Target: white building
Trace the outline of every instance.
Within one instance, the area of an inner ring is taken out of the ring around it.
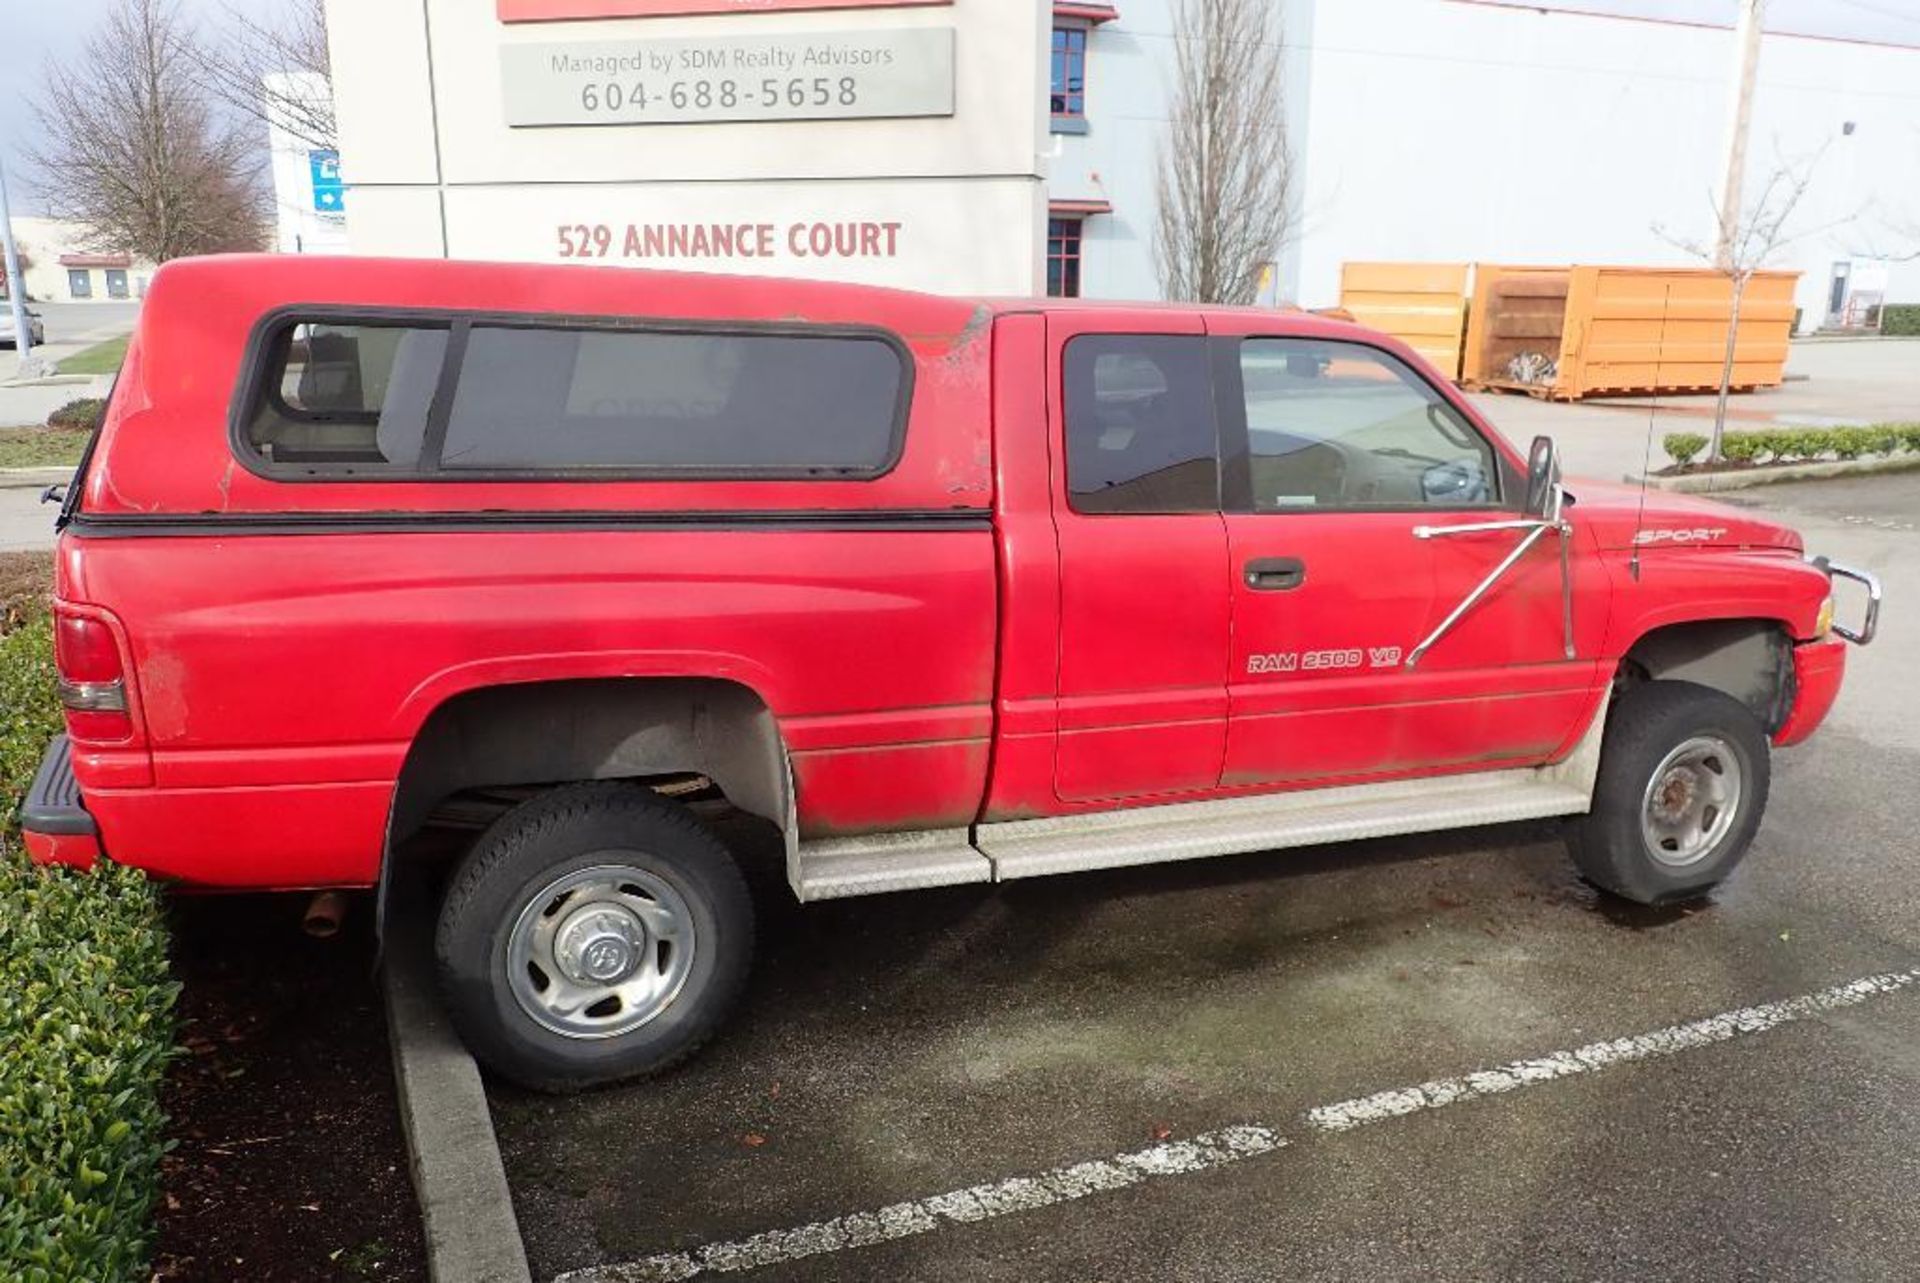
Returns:
[[[355,251],[602,262],[823,276],[964,292],[1075,292],[1097,297],[1155,297],[1155,179],[1175,37],[1169,0],[344,0],[328,0],[351,245]],[[1295,237],[1277,255],[1273,294],[1316,307],[1338,302],[1340,265],[1351,260],[1662,264],[1691,262],[1668,238],[1711,240],[1734,68],[1733,0],[1274,0],[1284,37],[1282,94],[1296,169]],[[1759,69],[1747,186],[1750,200],[1782,166],[1813,175],[1791,229],[1805,231],[1768,264],[1800,271],[1804,329],[1868,301],[1920,302],[1920,1],[1880,0],[1873,6],[1773,0]]]
[[[1045,208],[1042,170],[1046,14],[1031,0],[475,0],[329,0],[328,15],[351,245],[355,251],[681,267],[836,278],[964,292],[1027,293],[1038,287]]]
[[[1280,256],[1281,294],[1312,307],[1338,302],[1340,265],[1351,260],[1428,260],[1449,262],[1691,264],[1666,236],[1711,242],[1734,69],[1734,0],[1278,0],[1286,50],[1283,90],[1297,172],[1297,237]],[[1882,292],[1887,302],[1920,302],[1920,2],[1892,0],[1857,6],[1806,0],[1772,0],[1759,66],[1746,186],[1752,202],[1777,170],[1811,171],[1809,190],[1787,229],[1804,232],[1768,264],[1803,273],[1797,298],[1808,330]],[[1057,3],[1054,43],[1084,65],[1054,68],[1056,113],[1049,181],[1056,248],[1077,246],[1081,292],[1108,297],[1150,296],[1157,290],[1152,251],[1157,145],[1164,129],[1173,33],[1169,0],[1113,0],[1114,5]]]

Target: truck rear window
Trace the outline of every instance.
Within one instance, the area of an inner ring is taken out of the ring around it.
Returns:
[[[899,453],[910,389],[908,357],[898,342],[878,332],[637,327],[611,322],[552,323],[530,319],[447,317],[443,319],[286,319],[264,341],[236,443],[263,462],[268,476],[537,475],[874,476],[888,470]]]

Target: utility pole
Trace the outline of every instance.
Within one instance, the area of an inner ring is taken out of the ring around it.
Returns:
[[[1733,265],[1734,241],[1742,213],[1745,168],[1754,88],[1761,46],[1766,0],[1741,0],[1736,32],[1737,71],[1730,102],[1726,152],[1722,190],[1719,204],[1715,262],[1721,271],[1730,271]]]
[[[4,165],[0,162],[0,238],[4,243],[4,261],[19,369],[25,371],[32,348],[32,338],[25,298],[25,284],[12,228],[7,195]]]

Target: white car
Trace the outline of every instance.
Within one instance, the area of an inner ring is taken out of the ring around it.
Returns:
[[[17,347],[14,315],[10,306],[0,306],[0,346]],[[44,326],[40,313],[28,309],[27,314],[31,343],[36,346],[44,344]]]

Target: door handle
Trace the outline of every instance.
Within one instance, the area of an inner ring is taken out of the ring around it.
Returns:
[[[1304,582],[1306,570],[1302,559],[1290,557],[1269,557],[1250,560],[1244,565],[1244,580],[1248,588],[1255,591],[1281,591],[1296,588]]]

